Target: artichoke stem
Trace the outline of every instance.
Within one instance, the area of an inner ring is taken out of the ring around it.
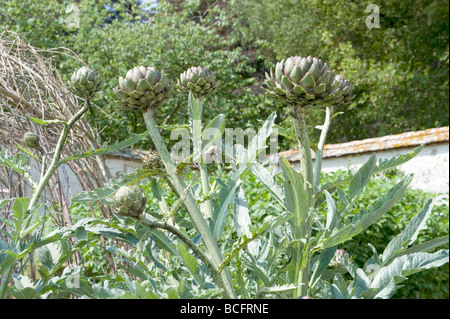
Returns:
[[[320,183],[322,165],[323,149],[324,151],[325,142],[330,125],[331,121],[331,117],[333,114],[333,106],[327,106],[326,108],[326,112],[324,124],[323,124],[317,150],[316,153],[315,165],[314,180],[314,187],[318,187]]]
[[[298,144],[298,148],[300,159],[300,172],[304,179],[305,185],[305,189],[309,189],[313,183],[313,169],[311,153],[308,135],[305,120],[306,114],[306,110],[302,107],[295,107],[292,115],[295,133],[297,138]]]
[[[148,108],[143,113],[145,123],[150,136],[155,146],[166,169],[167,174],[171,181],[175,189],[177,194],[183,194],[186,187],[184,180],[177,175],[177,168],[173,161],[167,148],[160,134],[154,118],[154,112],[153,108]],[[210,257],[213,264],[216,269],[220,267],[223,258],[216,241],[197,204],[191,193],[188,192],[184,201],[184,204],[191,219],[197,230],[201,235]],[[236,298],[231,278],[228,272],[224,270],[221,275],[224,290],[227,298]],[[215,282],[220,286],[221,282]]]
[[[201,120],[198,120],[193,123],[197,126],[196,128],[198,131],[198,136],[194,133],[194,139],[197,144],[196,146],[197,150],[200,154],[200,162],[199,164],[200,168],[201,181],[203,193],[203,197],[210,193],[210,186],[207,168],[204,159],[204,154],[202,154],[202,141],[201,137],[198,142],[196,137],[200,137],[202,134]],[[213,220],[213,208],[211,200],[207,199],[202,205],[206,218]],[[198,118],[201,119],[202,117],[203,103],[203,99],[194,97],[197,101],[198,107]]]
[[[89,107],[89,99],[87,99],[85,103],[81,109],[66,123],[62,131],[56,146],[52,160],[48,167],[47,171],[43,175],[34,191],[33,195],[29,203],[28,209],[30,209],[37,204],[37,202],[45,187],[49,181],[51,177],[56,170],[60,164],[61,151],[65,144],[70,130],[76,121],[79,120],[88,109]]]

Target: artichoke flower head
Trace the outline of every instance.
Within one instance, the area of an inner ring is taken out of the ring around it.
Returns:
[[[182,92],[189,94],[191,91],[196,98],[200,98],[205,97],[211,94],[215,91],[217,87],[217,83],[215,75],[207,69],[197,66],[199,67],[192,67],[182,73],[177,81],[177,89]]]
[[[145,110],[149,108],[154,108],[165,103],[171,96],[173,92],[173,85],[163,71],[159,72],[156,68],[150,67],[138,66],[128,71],[125,77],[119,77],[119,86],[115,88],[115,93],[118,98],[118,102],[121,107],[126,110]]]
[[[102,85],[102,82],[100,74],[93,70],[87,67],[83,66],[72,74],[71,79],[69,82],[69,86],[74,93],[80,96],[89,98],[93,94],[99,91]]]
[[[120,215],[132,217],[137,217],[144,212],[147,200],[144,190],[138,186],[121,186],[117,191],[114,196],[114,208]]]
[[[341,76],[336,74],[329,68],[328,64],[317,58],[309,56],[308,57],[294,56],[276,63],[275,70],[270,69],[270,74],[266,74],[266,78],[265,83],[267,87],[267,94],[282,100],[293,106],[305,107],[309,106],[336,105],[344,104],[351,100],[352,86]]]

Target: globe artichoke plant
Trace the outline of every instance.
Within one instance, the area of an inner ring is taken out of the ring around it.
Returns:
[[[300,159],[300,176],[301,186],[294,191],[303,193],[302,200],[307,208],[296,215],[295,232],[296,240],[300,241],[311,237],[311,227],[298,226],[304,224],[310,207],[314,207],[314,191],[319,186],[324,144],[335,106],[347,104],[352,98],[352,85],[340,75],[332,71],[327,64],[315,57],[307,57],[293,56],[277,63],[274,71],[270,69],[270,74],[266,74],[265,84],[267,88],[266,93],[280,100],[292,108],[291,116],[298,145],[298,151]],[[305,119],[311,107],[326,106],[325,122],[321,127],[320,139],[316,149],[316,158],[314,168]],[[300,286],[296,289],[295,296],[306,296],[310,273],[309,266],[311,259],[311,254],[302,252],[300,245],[294,252],[294,283]]]
[[[125,77],[119,77],[119,85],[115,90],[116,95],[118,98],[118,102],[125,110],[145,110],[150,108],[154,109],[158,106],[163,104],[170,98],[173,91],[173,85],[163,71],[159,72],[156,68],[150,67],[138,66],[128,71]]]
[[[336,74],[329,68],[328,64],[317,58],[309,56],[307,57],[294,56],[278,62],[274,71],[270,69],[270,75],[266,73],[266,79],[265,83],[268,88],[267,93],[273,96],[281,99],[292,105],[303,106],[326,105],[341,104],[351,99],[352,87],[342,76]]]
[[[160,158],[164,165],[165,176],[170,183],[175,192],[180,195],[185,194],[183,203],[191,219],[194,226],[201,235],[207,250],[213,266],[217,270],[224,261],[216,241],[201,210],[200,210],[192,193],[186,191],[187,187],[183,177],[178,173],[178,169],[173,160],[165,142],[160,133],[160,127],[157,126],[155,115],[156,108],[166,102],[170,97],[173,91],[174,86],[163,72],[159,72],[153,67],[146,67],[141,66],[130,69],[124,78],[119,77],[119,86],[114,90],[118,98],[117,102],[126,110],[141,111],[150,137]],[[212,92],[211,88],[214,77],[208,72],[203,71],[198,73],[204,78],[204,83],[195,77],[191,77],[191,83],[196,85],[202,89],[195,93],[201,93],[203,96]],[[233,285],[229,274],[225,268],[219,275],[219,284],[224,290],[224,296],[231,298],[235,297]],[[191,121],[198,124],[197,118],[201,116],[199,116]],[[193,92],[189,90],[189,96],[193,96]],[[202,109],[199,104],[197,109]],[[126,211],[126,209],[121,209],[121,211]]]
[[[93,70],[89,68],[83,66],[72,74],[69,84],[73,92],[78,95],[85,97],[89,97],[100,89],[102,82],[100,74]]]
[[[144,190],[137,186],[121,186],[117,191],[114,196],[114,207],[119,214],[124,216],[137,217],[142,214],[145,208],[147,200]]]
[[[217,86],[217,82],[214,73],[210,72],[206,68],[198,67],[191,67],[186,71],[182,73],[177,81],[177,89],[183,93],[187,93],[192,92],[196,98],[201,98],[206,96],[212,93],[216,90]]]

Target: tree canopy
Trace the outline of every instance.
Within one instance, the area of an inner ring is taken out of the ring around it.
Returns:
[[[32,1],[0,0],[0,25],[16,32],[25,33],[30,42],[45,49],[63,47],[73,51],[90,66],[102,74],[106,88],[95,102],[101,109],[95,119],[105,140],[119,140],[131,133],[144,131],[138,114],[121,110],[114,101],[113,89],[118,83],[118,78],[137,65],[153,66],[162,69],[174,79],[189,67],[200,65],[213,71],[222,84],[217,92],[206,101],[210,111],[205,114],[211,118],[220,113],[226,113],[229,127],[255,127],[276,108],[279,115],[279,124],[284,125],[289,111],[267,97],[262,88],[265,73],[280,60],[295,55],[319,57],[353,84],[356,97],[348,107],[337,110],[345,113],[335,118],[329,142],[341,142],[448,125],[449,71],[449,20],[448,1],[378,1],[380,28],[368,28],[365,21],[371,12],[366,12],[367,4],[357,1],[279,0],[265,1],[243,0],[216,1],[204,0],[174,1],[162,0],[150,11],[147,3],[118,0],[82,0],[75,2],[48,0]],[[161,121],[166,124],[186,123],[186,98],[178,93],[160,111]],[[82,65],[68,58],[59,61],[58,67],[66,80],[72,72]],[[321,109],[311,113],[312,122],[323,116]],[[280,143],[285,148],[290,147],[288,139]],[[315,137],[319,132],[310,127],[311,133]]]

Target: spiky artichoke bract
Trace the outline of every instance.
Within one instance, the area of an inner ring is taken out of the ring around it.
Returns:
[[[214,92],[217,87],[216,79],[214,74],[206,69],[201,67],[191,67],[186,71],[182,73],[177,81],[177,89],[184,93],[188,93],[191,91],[196,98],[204,97]]]
[[[143,213],[146,205],[147,199],[144,190],[137,186],[121,186],[117,191],[114,196],[114,207],[120,215],[127,216],[136,217]]]
[[[323,63],[320,59],[310,56],[306,57],[294,56],[277,63],[275,70],[270,69],[270,75],[266,73],[266,79],[265,83],[268,88],[267,93],[283,100],[290,104],[297,106],[332,105],[343,104],[351,99],[352,87],[343,77],[332,72],[327,63]]]
[[[32,132],[26,132],[24,135],[23,141],[26,146],[32,148],[37,148],[39,145],[39,139],[38,135]]]
[[[70,83],[69,83],[72,90],[75,94],[85,97],[90,97],[94,93],[98,91],[102,85],[101,76],[95,71],[86,67],[82,67],[74,72],[71,77]]]
[[[140,66],[129,70],[124,78],[119,77],[119,85],[115,90],[116,95],[118,98],[118,102],[125,110],[144,110],[148,108],[154,108],[166,102],[170,98],[173,91],[173,85],[164,73],[164,71],[160,72],[153,67],[148,67]]]

